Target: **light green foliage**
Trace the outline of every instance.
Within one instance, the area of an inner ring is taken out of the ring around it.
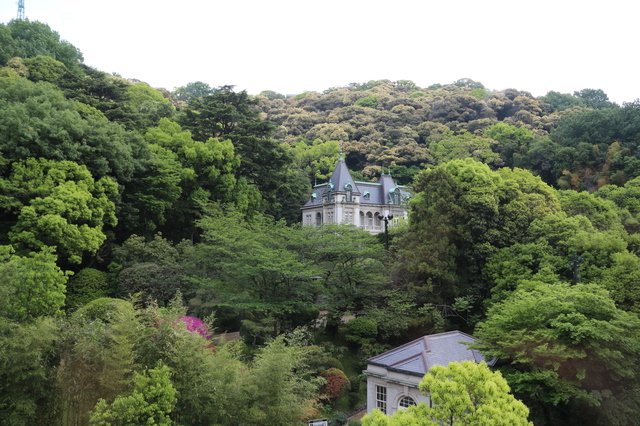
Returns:
[[[364,97],[357,100],[354,104],[354,105],[363,107],[368,108],[373,108],[375,109],[377,107],[378,103],[379,96],[377,95],[370,95],[365,97]]]
[[[442,164],[454,159],[471,158],[486,164],[493,164],[500,159],[499,154],[492,151],[492,145],[495,145],[495,141],[474,135],[464,130],[457,133],[451,132],[445,135],[443,139],[436,142],[432,142],[429,146],[429,150],[433,156],[437,165]],[[494,165],[503,165],[501,161]]]
[[[56,405],[55,391],[56,343],[59,337],[59,330],[55,321],[50,318],[40,318],[28,323],[18,324],[0,316],[0,423],[9,426],[30,426],[36,424],[57,424],[54,416]],[[3,278],[7,279],[3,272]]]
[[[167,366],[159,365],[155,368],[149,369],[143,374],[136,373],[134,380],[134,389],[130,394],[117,396],[113,402],[109,404],[103,399],[99,400],[94,411],[91,415],[89,424],[93,426],[114,426],[147,425],[169,426],[175,424],[169,417],[176,403],[176,391],[171,382],[171,371]]]
[[[601,231],[608,230],[622,230],[620,217],[618,215],[616,205],[611,201],[596,196],[585,191],[578,192],[570,190],[565,191],[558,191],[558,198],[563,210],[569,216],[582,215],[588,218],[596,229]]]
[[[554,256],[552,248],[542,239],[534,243],[524,244],[516,244],[502,249],[489,259],[483,271],[485,278],[493,284],[491,288],[492,297],[490,303],[500,301],[509,296],[523,280],[533,280],[551,283],[557,282],[559,278],[558,272],[566,267],[566,257]]]
[[[55,247],[60,255],[70,262],[80,263],[84,252],[95,253],[106,239],[103,228],[108,225],[115,225],[116,221],[114,200],[118,192],[117,183],[106,177],[95,182],[87,168],[69,161],[54,161],[30,158],[13,164],[9,178],[2,183],[8,191],[9,196],[4,197],[4,205],[17,212],[17,221],[9,234],[10,240],[20,248],[40,249],[46,246]]]
[[[141,118],[137,124],[137,127],[142,129],[157,125],[160,118],[172,117],[175,113],[175,108],[169,99],[165,98],[160,91],[152,88],[146,83],[139,82],[130,85],[126,88],[127,102],[132,110],[140,114]]]
[[[526,401],[547,404],[547,410],[554,405],[583,404],[581,417],[596,416],[600,424],[636,424],[638,413],[634,407],[620,412],[613,408],[624,401],[631,402],[631,394],[638,389],[638,367],[635,361],[640,353],[639,333],[640,321],[636,316],[618,309],[606,290],[596,284],[549,284],[525,280],[516,291],[502,302],[490,308],[486,319],[477,326],[475,333],[481,343],[477,344],[486,356],[511,361],[500,369],[517,395],[521,395]],[[588,411],[588,406],[600,406],[597,410]]]
[[[299,165],[297,166],[304,170],[309,177],[310,181],[317,179],[321,182],[326,180],[331,176],[340,152],[340,147],[337,141],[324,141],[317,139],[313,141],[300,140],[293,146],[294,156]]]
[[[150,143],[159,156],[165,157],[172,162],[180,162],[182,169],[171,167],[172,184],[175,189],[174,196],[166,199],[165,203],[158,205],[161,222],[170,221],[171,225],[166,232],[170,236],[176,232],[175,227],[177,223],[185,222],[182,226],[193,232],[192,228],[195,217],[201,214],[203,206],[211,201],[234,204],[238,210],[245,212],[261,208],[261,196],[254,187],[248,185],[247,180],[237,175],[241,160],[230,140],[207,139],[206,142],[194,141],[189,131],[184,131],[179,124],[163,118],[157,127],[149,129],[144,138]],[[152,197],[151,201],[158,200],[158,197]]]
[[[52,253],[52,248],[46,248],[40,252],[31,253],[27,256],[20,256],[13,254],[13,248],[6,246],[0,246],[0,274],[3,278],[0,287],[0,316],[19,321],[26,321],[40,316],[61,314],[60,308],[65,304],[65,286],[69,274],[62,271],[56,264],[57,257]]]
[[[554,250],[554,254],[561,256],[569,254],[567,242],[571,237],[575,236],[578,232],[593,233],[595,229],[589,219],[581,215],[568,217],[564,211],[543,216],[532,221],[529,227],[527,242],[533,242],[542,239],[548,243]]]
[[[611,254],[609,267],[602,271],[600,282],[603,286],[609,290],[612,298],[617,304],[622,309],[640,314],[640,258],[635,254],[625,250]]]
[[[618,208],[618,213],[622,220],[625,229],[629,232],[637,233],[640,229],[640,178],[635,178],[625,183],[623,187],[619,187],[615,185],[608,185],[604,186],[594,193],[595,196],[601,198],[614,202]]]
[[[431,407],[423,403],[404,409],[399,410],[391,416],[386,416],[377,410],[363,418],[362,426],[409,426],[464,425],[479,426],[486,425],[507,426],[516,425],[529,426],[533,424],[527,420],[529,410],[522,402],[514,398],[506,381],[499,372],[492,372],[484,362],[477,364],[472,361],[464,361],[460,363],[454,361],[447,366],[436,365],[431,368],[420,383],[420,389],[431,397]]]
[[[57,83],[67,70],[64,64],[48,56],[39,55],[33,58],[24,58],[24,64],[28,71],[28,77],[30,80],[35,82],[40,81],[46,81],[55,84]]]
[[[209,84],[199,81],[189,83],[185,86],[181,86],[174,89],[173,94],[178,100],[187,102],[194,98],[202,97],[204,96],[213,94],[214,90],[210,86]]]
[[[582,282],[594,282],[598,283],[607,269],[611,267],[614,254],[626,252],[627,244],[625,240],[619,234],[612,232],[594,232],[590,233],[582,231],[572,236],[566,241],[568,248],[568,255],[578,254],[581,257],[580,274]]]

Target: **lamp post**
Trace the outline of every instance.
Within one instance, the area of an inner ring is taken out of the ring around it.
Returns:
[[[378,213],[378,215],[377,215],[380,220],[384,221],[385,227],[384,231],[385,233],[385,249],[387,250],[389,249],[388,238],[388,224],[389,220],[393,219],[393,214],[389,213],[388,214],[384,214]]]

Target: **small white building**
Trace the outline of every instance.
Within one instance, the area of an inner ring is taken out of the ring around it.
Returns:
[[[314,186],[313,191],[305,205],[301,208],[303,225],[318,226],[324,223],[334,223],[353,224],[373,234],[384,232],[384,217],[389,218],[389,226],[400,219],[407,218],[407,205],[410,194],[406,187],[397,185],[390,174],[383,174],[378,183],[368,182],[358,182],[354,181],[345,163],[344,159],[341,154],[329,182]]]
[[[479,363],[487,360],[476,350],[469,349],[465,343],[471,343],[478,340],[472,336],[459,331],[452,331],[443,333],[428,335],[376,356],[367,360],[367,369],[362,372],[367,375],[367,414],[377,408],[387,415],[391,415],[399,409],[406,408],[421,402],[430,403],[429,397],[423,394],[418,387],[423,377],[432,366],[437,365],[445,366],[452,362],[458,362],[469,360]]]

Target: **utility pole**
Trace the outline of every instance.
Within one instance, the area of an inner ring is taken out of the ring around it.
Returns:
[[[18,6],[17,19],[20,20],[25,20],[24,4],[24,0],[18,0]]]

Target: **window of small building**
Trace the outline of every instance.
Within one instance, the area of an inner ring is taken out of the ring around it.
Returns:
[[[380,409],[385,415],[387,412],[387,388],[382,386],[376,385],[376,408]]]
[[[408,396],[405,396],[401,398],[398,404],[399,407],[402,408],[408,408],[408,407],[416,405],[416,403],[414,399],[412,397]]]

